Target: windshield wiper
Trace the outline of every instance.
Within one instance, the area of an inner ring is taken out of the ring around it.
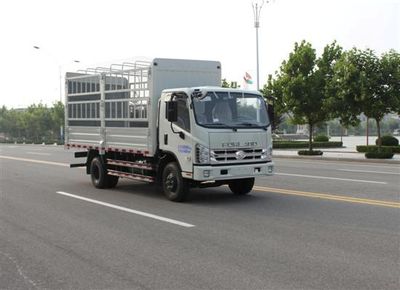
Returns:
[[[260,126],[254,123],[246,122],[241,122],[243,123],[238,123],[235,125],[241,125],[251,127],[255,126],[259,127]]]
[[[242,125],[248,127],[263,128],[261,129],[267,130],[268,125],[260,125],[253,123],[247,122],[243,122],[241,123],[237,123],[237,125]]]
[[[208,123],[205,125],[209,125],[214,126],[212,125],[221,126],[230,126],[224,123],[216,122],[212,122],[214,123]]]
[[[217,122],[213,123],[202,124],[209,127],[224,127],[234,130],[232,131],[237,131],[237,128],[224,123]]]

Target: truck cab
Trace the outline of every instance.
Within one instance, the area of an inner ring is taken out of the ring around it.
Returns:
[[[198,87],[194,88],[168,89],[162,92],[159,105],[160,109],[158,124],[159,128],[159,147],[161,154],[170,155],[177,160],[181,177],[170,176],[169,189],[165,186],[167,176],[163,177],[164,192],[170,190],[173,196],[185,195],[178,190],[182,188],[186,190],[188,186],[218,186],[226,183],[235,194],[246,194],[251,191],[256,176],[273,175],[271,127],[266,104],[260,92],[216,87]],[[180,187],[178,182],[185,183]]]

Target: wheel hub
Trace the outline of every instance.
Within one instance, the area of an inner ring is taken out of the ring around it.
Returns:
[[[172,172],[167,175],[165,183],[166,187],[167,190],[171,192],[175,191],[177,186],[177,182],[176,178]]]

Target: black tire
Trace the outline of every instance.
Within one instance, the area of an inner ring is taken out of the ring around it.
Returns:
[[[108,175],[107,172],[106,168],[104,164],[101,160],[100,157],[96,157],[92,159],[92,160],[90,168],[91,179],[93,184],[96,188],[104,189],[105,188],[113,188],[117,185],[119,178],[120,177],[116,176]]]
[[[102,189],[107,187],[107,177],[106,179],[107,174],[106,169],[103,163],[100,158],[101,157],[96,157],[92,159],[90,169],[91,178],[93,185],[97,188],[98,188]]]
[[[106,168],[104,164],[101,160],[100,157],[96,157],[92,159],[92,160],[90,168],[91,179],[93,184],[96,188],[104,189],[105,188],[113,188],[117,185],[119,178],[120,177],[116,176],[108,175],[107,172]]]
[[[245,179],[240,179],[229,182],[229,187],[232,192],[237,195],[245,195],[251,192],[252,189],[254,185],[254,178],[247,178]]]
[[[119,177],[118,176],[108,175],[106,176],[107,180],[106,183],[107,181],[106,187],[108,188],[112,188],[116,187],[117,184],[119,180]]]
[[[177,163],[175,162],[171,162],[165,166],[162,176],[162,185],[163,191],[166,197],[170,200],[176,202],[180,202],[184,201],[187,196],[189,189],[188,183],[182,176],[181,172]]]

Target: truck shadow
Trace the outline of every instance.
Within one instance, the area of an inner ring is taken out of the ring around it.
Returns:
[[[200,188],[191,188],[189,193],[184,203],[203,205],[231,204],[256,203],[265,202],[270,199],[267,195],[254,191],[247,195],[234,195],[225,185],[220,187],[206,188],[198,189]],[[132,194],[151,199],[164,200],[169,202],[164,195],[160,186],[152,184],[128,181],[121,181],[115,189],[111,190]]]
[[[266,196],[255,195],[255,192],[252,192],[247,195],[234,195],[226,186],[221,186],[221,187],[201,189],[191,189],[190,193],[187,199],[187,202],[195,204],[207,205],[218,204],[244,204],[259,202],[262,200],[265,200]]]

